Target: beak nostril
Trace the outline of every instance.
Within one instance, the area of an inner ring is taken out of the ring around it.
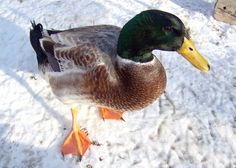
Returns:
[[[194,51],[193,50],[190,46],[189,49],[190,51]]]
[[[210,65],[208,63],[208,70],[210,70]]]

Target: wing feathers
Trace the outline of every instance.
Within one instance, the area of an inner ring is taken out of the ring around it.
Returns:
[[[79,69],[89,71],[93,68],[95,68],[99,65],[104,64],[108,67],[112,66],[113,62],[112,59],[116,57],[116,45],[120,29],[116,27],[110,26],[96,26],[92,27],[80,28],[59,32],[61,31],[51,33],[49,32],[45,32],[42,39],[40,41],[41,47],[47,56],[49,64],[54,71],[79,70]]]
[[[47,56],[48,61],[53,70],[53,71],[57,72],[61,71],[59,64],[59,62],[54,56],[54,45],[55,43],[48,38],[44,38],[40,39],[40,41],[41,47]]]

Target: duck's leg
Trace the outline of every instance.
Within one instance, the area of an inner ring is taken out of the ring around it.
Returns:
[[[81,130],[80,129],[79,125],[77,121],[78,108],[74,107],[72,109],[71,107],[72,117],[72,128],[70,132],[65,140],[63,145],[62,146],[61,151],[63,155],[70,154],[78,155],[82,157],[91,144],[91,142],[87,136],[87,135],[88,134]]]
[[[122,118],[123,112],[116,111],[102,107],[99,107],[99,111],[102,118],[105,119],[112,119],[121,120],[125,120]]]

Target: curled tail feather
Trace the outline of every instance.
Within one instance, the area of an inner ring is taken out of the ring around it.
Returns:
[[[42,24],[38,23],[36,26],[35,21],[31,21],[32,29],[30,31],[30,40],[31,44],[37,55],[37,60],[39,65],[47,62],[48,61],[47,58],[46,54],[43,51],[40,44],[40,41],[39,41],[43,36],[42,37],[43,28]]]

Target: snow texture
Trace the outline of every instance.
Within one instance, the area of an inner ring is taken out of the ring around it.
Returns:
[[[199,0],[193,1],[181,0],[86,0],[0,0],[0,104],[0,168],[58,168],[89,167],[100,168],[155,167],[174,167],[178,168],[201,167],[236,167],[236,27],[216,21],[212,16],[216,0]],[[101,145],[92,145],[80,163],[75,156],[62,156],[60,152],[60,146],[71,128],[71,120],[70,107],[63,104],[55,98],[48,85],[38,74],[36,57],[29,41],[30,20],[35,20],[42,23],[46,28],[63,29],[81,26],[103,24],[110,24],[120,26],[124,25],[134,15],[146,9],[159,9],[170,12],[180,17],[191,31],[192,38],[198,49],[209,61],[211,65],[211,71],[207,73],[201,73],[175,52],[167,52],[153,51],[158,55],[167,71],[168,81],[166,92],[168,96],[164,96],[148,107],[140,111],[123,115],[127,122],[115,121],[104,121],[100,118],[96,107],[81,106],[78,121],[88,132],[91,139],[96,141]],[[172,108],[171,100],[177,109]]]

